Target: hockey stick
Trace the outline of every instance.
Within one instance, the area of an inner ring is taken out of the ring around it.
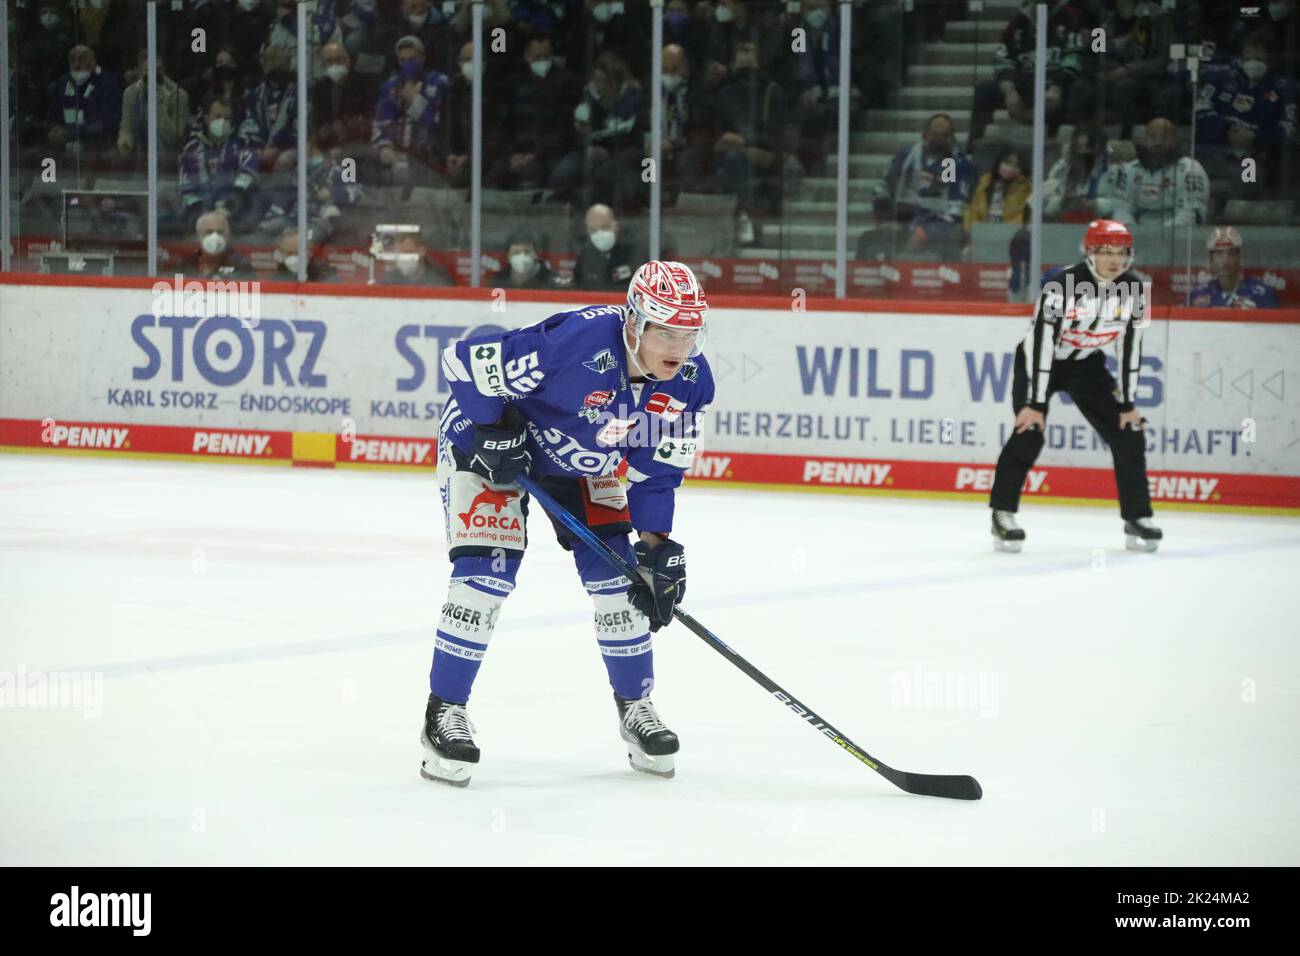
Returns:
[[[939,775],[911,773],[897,770],[869,755],[843,734],[761,672],[687,613],[677,607],[674,617],[798,716],[850,754],[904,791],[914,794],[965,800],[980,800],[983,789],[974,777],[966,775]],[[614,551],[528,477],[522,475],[516,481],[535,498],[542,507],[574,535],[635,583],[642,580],[637,569]]]

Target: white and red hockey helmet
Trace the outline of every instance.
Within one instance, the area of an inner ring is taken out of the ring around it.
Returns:
[[[1241,249],[1243,245],[1242,235],[1234,226],[1216,226],[1211,230],[1206,242],[1206,249],[1211,252],[1219,250]]]
[[[1090,222],[1085,233],[1083,245],[1086,259],[1090,267],[1095,271],[1094,253],[1103,248],[1124,250],[1126,254],[1124,265],[1125,270],[1131,267],[1134,261],[1133,238],[1127,226],[1118,220],[1098,219]]]
[[[633,276],[629,284],[627,301],[631,316],[635,319],[636,336],[639,343],[647,322],[672,329],[697,331],[691,356],[701,354],[705,332],[708,304],[704,291],[692,270],[683,263],[675,261],[653,260],[641,266]]]

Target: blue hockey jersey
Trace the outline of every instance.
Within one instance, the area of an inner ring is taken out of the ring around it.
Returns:
[[[622,335],[625,307],[609,305],[559,313],[524,329],[463,340],[443,351],[443,368],[452,393],[443,410],[440,431],[465,453],[472,452],[475,425],[500,421],[508,402],[514,404],[527,423],[534,474],[599,476],[613,473],[623,460],[627,460],[628,506],[633,526],[639,530],[662,532],[671,531],[675,491],[693,462],[702,412],[714,399],[713,374],[702,355],[686,361],[673,380],[632,382]]]
[[[1187,305],[1193,307],[1226,308],[1280,308],[1275,291],[1259,279],[1243,276],[1237,288],[1232,292],[1225,292],[1217,279],[1211,279],[1208,283],[1193,288],[1189,294]]]

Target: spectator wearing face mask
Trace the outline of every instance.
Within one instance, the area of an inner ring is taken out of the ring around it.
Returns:
[[[446,272],[428,260],[426,247],[417,235],[404,234],[398,242],[397,259],[387,264],[378,282],[382,285],[424,286],[445,287],[455,284]]]
[[[400,0],[400,16],[388,22],[387,49],[395,52],[397,40],[406,37],[414,37],[421,42],[426,72],[446,73],[450,63],[450,58],[459,45],[454,43],[449,20],[441,1],[434,3],[429,0]],[[400,53],[394,59],[401,60]],[[388,18],[381,17],[381,23]],[[395,65],[400,69],[400,63]]]
[[[919,143],[896,154],[874,201],[877,230],[863,234],[858,245],[858,259],[874,259],[898,245],[913,253],[936,244],[944,251],[960,233],[966,207],[975,183],[975,166],[955,144],[956,131],[951,116],[936,113],[928,119]]]
[[[1203,166],[1196,159],[1181,155],[1176,128],[1168,118],[1157,118],[1147,124],[1139,158],[1124,163],[1112,164],[1098,194],[1097,205],[1099,214],[1129,224],[1143,224],[1170,227],[1200,224],[1206,222],[1210,192],[1210,182]]]
[[[60,73],[67,60],[67,52],[76,42],[72,23],[61,0],[42,0],[39,6],[35,27],[24,30],[20,26],[17,37],[11,27],[10,40],[21,68],[33,85],[43,90],[51,84]]]
[[[471,172],[469,162],[472,143],[472,128],[473,42],[466,42],[461,47],[458,57],[458,68],[449,80],[449,115],[450,119],[445,174],[448,185],[459,188],[468,186]],[[490,56],[483,58],[482,107],[484,117],[500,116],[508,108],[509,97],[501,95],[501,85],[497,74],[498,58]],[[511,130],[508,123],[484,121],[481,129],[482,153],[487,164],[499,163],[501,157],[510,155]],[[483,180],[491,188],[496,188],[491,177],[494,165],[489,165],[489,172]]]
[[[602,52],[614,53],[626,64],[633,75],[644,76],[649,75],[651,50],[648,40],[651,34],[651,12],[648,4],[634,0],[586,0],[581,29],[571,30],[571,37],[577,44],[563,51],[571,64],[593,62]]]
[[[298,243],[299,233],[296,226],[287,226],[281,231],[278,243],[273,255],[277,264],[273,279],[277,281],[297,281],[299,265]],[[315,235],[309,231],[308,236],[308,255],[306,281],[313,282],[332,282],[338,275],[335,269],[311,254],[311,243]]]
[[[1269,35],[1257,31],[1244,40],[1242,55],[1228,63],[1206,65],[1201,71],[1198,101],[1196,105],[1196,129],[1198,145],[1204,148],[1207,164],[1215,178],[1240,185],[1244,159],[1254,159],[1257,165],[1256,182],[1272,183],[1281,164],[1282,150],[1296,143],[1296,82],[1274,72]]]
[[[407,36],[398,41],[396,49],[400,69],[381,86],[372,133],[372,146],[377,150],[380,162],[394,183],[404,184],[433,182],[439,178],[445,166],[450,121],[447,77],[439,71],[425,71],[425,47],[417,37]]]
[[[572,282],[575,288],[599,290],[617,290],[626,288],[632,276],[631,251],[627,243],[619,239],[619,224],[610,207],[596,203],[587,210],[585,221],[587,239],[579,253]]]
[[[309,52],[308,77],[321,75],[325,71],[324,48],[329,45],[342,43],[343,36],[337,15],[335,0],[309,4],[307,18],[307,48]],[[297,22],[296,3],[285,0],[280,0],[276,9],[276,16],[267,43],[267,47],[283,47],[296,59],[297,41]]]
[[[515,233],[507,240],[507,265],[496,274],[493,281],[495,286],[504,288],[527,289],[547,289],[556,287],[550,268],[538,255],[536,244],[532,237],[524,233]]]
[[[48,116],[50,145],[56,148],[70,148],[79,150],[100,151],[112,145],[121,125],[122,93],[115,78],[97,66],[94,52],[88,47],[79,45],[72,48],[67,57],[69,72],[55,81],[50,90]]]
[[[707,28],[704,83],[715,84],[726,78],[730,66],[734,59],[736,43],[744,41],[760,44],[763,40],[758,25],[747,4],[738,0],[718,0],[713,4],[712,19]]]
[[[702,75],[705,71],[705,61],[709,36],[710,19],[706,19],[706,13],[712,16],[706,5],[698,6],[693,13],[686,0],[666,0],[663,17],[663,40],[665,45],[674,44],[682,48],[692,69]]]
[[[259,150],[259,168],[268,172],[272,170],[286,171],[292,169],[296,159],[297,129],[296,124],[297,102],[297,83],[290,50],[283,47],[267,47],[261,54],[264,79],[245,93],[239,134],[243,141]]]
[[[992,169],[983,175],[976,186],[965,212],[964,223],[968,242],[973,225],[977,223],[992,223],[1025,224],[1028,220],[1028,202],[1032,189],[1032,183],[1024,168],[1018,150],[1006,148],[995,162]]]
[[[716,91],[708,89],[704,82],[695,82],[684,50],[676,44],[668,44],[661,53],[663,87],[661,151],[662,176],[667,202],[675,202],[676,194],[684,189],[696,189],[709,178],[711,151],[718,134],[714,127],[716,120]],[[648,156],[649,144],[647,139],[646,152]]]
[[[759,207],[772,212],[779,208],[783,183],[783,135],[786,125],[785,96],[777,84],[757,69],[757,51],[752,43],[738,43],[730,76],[718,89],[711,108],[713,128],[718,134],[713,146],[714,166],[718,192],[737,197],[736,240],[742,246],[755,240],[750,211]]]
[[[203,212],[221,208],[228,212],[230,221],[240,228],[245,217],[253,212],[259,174],[258,155],[256,150],[233,134],[231,116],[233,110],[229,101],[215,99],[208,107],[203,131],[192,138],[183,151],[180,162],[180,194],[186,219],[193,221]]]
[[[580,94],[581,82],[575,74],[557,63],[550,37],[534,35],[524,46],[522,66],[507,85],[506,114],[502,119],[498,149],[502,150],[488,168],[486,180],[495,189],[534,189],[543,184],[559,160],[573,148],[574,127],[560,118],[571,116]]]
[[[195,278],[227,280],[253,280],[255,276],[251,263],[232,248],[230,223],[224,211],[210,211],[199,217],[195,227],[197,249],[177,264],[176,270],[187,278]]]
[[[310,125],[308,130],[324,148],[365,146],[369,143],[371,132],[371,111],[374,101],[374,90],[366,80],[352,70],[352,60],[341,43],[331,43],[322,48],[323,74],[311,83],[309,94]]]
[[[157,64],[157,125],[160,158],[165,166],[171,166],[191,135],[190,99],[188,93],[167,75],[165,62],[160,59]],[[139,78],[124,90],[122,117],[117,139],[118,151],[123,157],[141,159],[147,157],[147,72],[148,50],[140,50],[138,57]]]
[[[614,184],[624,183],[632,176],[636,184],[627,190],[628,196],[641,194],[640,167],[648,118],[648,98],[638,81],[630,75],[625,64],[614,54],[604,53],[593,64],[590,80],[572,114],[577,140],[576,148],[559,161],[548,183],[561,197],[588,195],[611,206],[615,204]]]
[[[205,117],[213,100],[225,100],[234,105],[235,111],[232,121],[237,129],[242,117],[242,105],[244,101],[245,85],[241,68],[232,48],[224,47],[217,51],[213,66],[203,73],[195,95],[190,99],[195,112],[194,122],[191,130],[192,136],[202,133],[206,126]]]

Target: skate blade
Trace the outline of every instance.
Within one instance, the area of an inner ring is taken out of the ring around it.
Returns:
[[[1131,551],[1151,553],[1156,551],[1159,546],[1159,540],[1149,540],[1128,534],[1126,537],[1126,548]]]
[[[669,779],[675,777],[675,765],[673,755],[668,755],[655,757],[645,754],[636,748],[628,747],[628,754],[629,763],[634,770],[651,775]]]
[[[468,786],[476,763],[454,760],[440,756],[422,732],[420,740],[426,755],[421,762],[420,775],[424,779],[462,788]]]
[[[423,779],[441,783],[460,788],[468,787],[474,765],[459,761],[454,761],[443,758],[430,756],[425,758],[421,765],[420,774]]]
[[[1024,542],[1023,540],[1014,540],[1008,541],[994,536],[993,539],[995,550],[1006,553],[1019,553],[1022,549]]]

